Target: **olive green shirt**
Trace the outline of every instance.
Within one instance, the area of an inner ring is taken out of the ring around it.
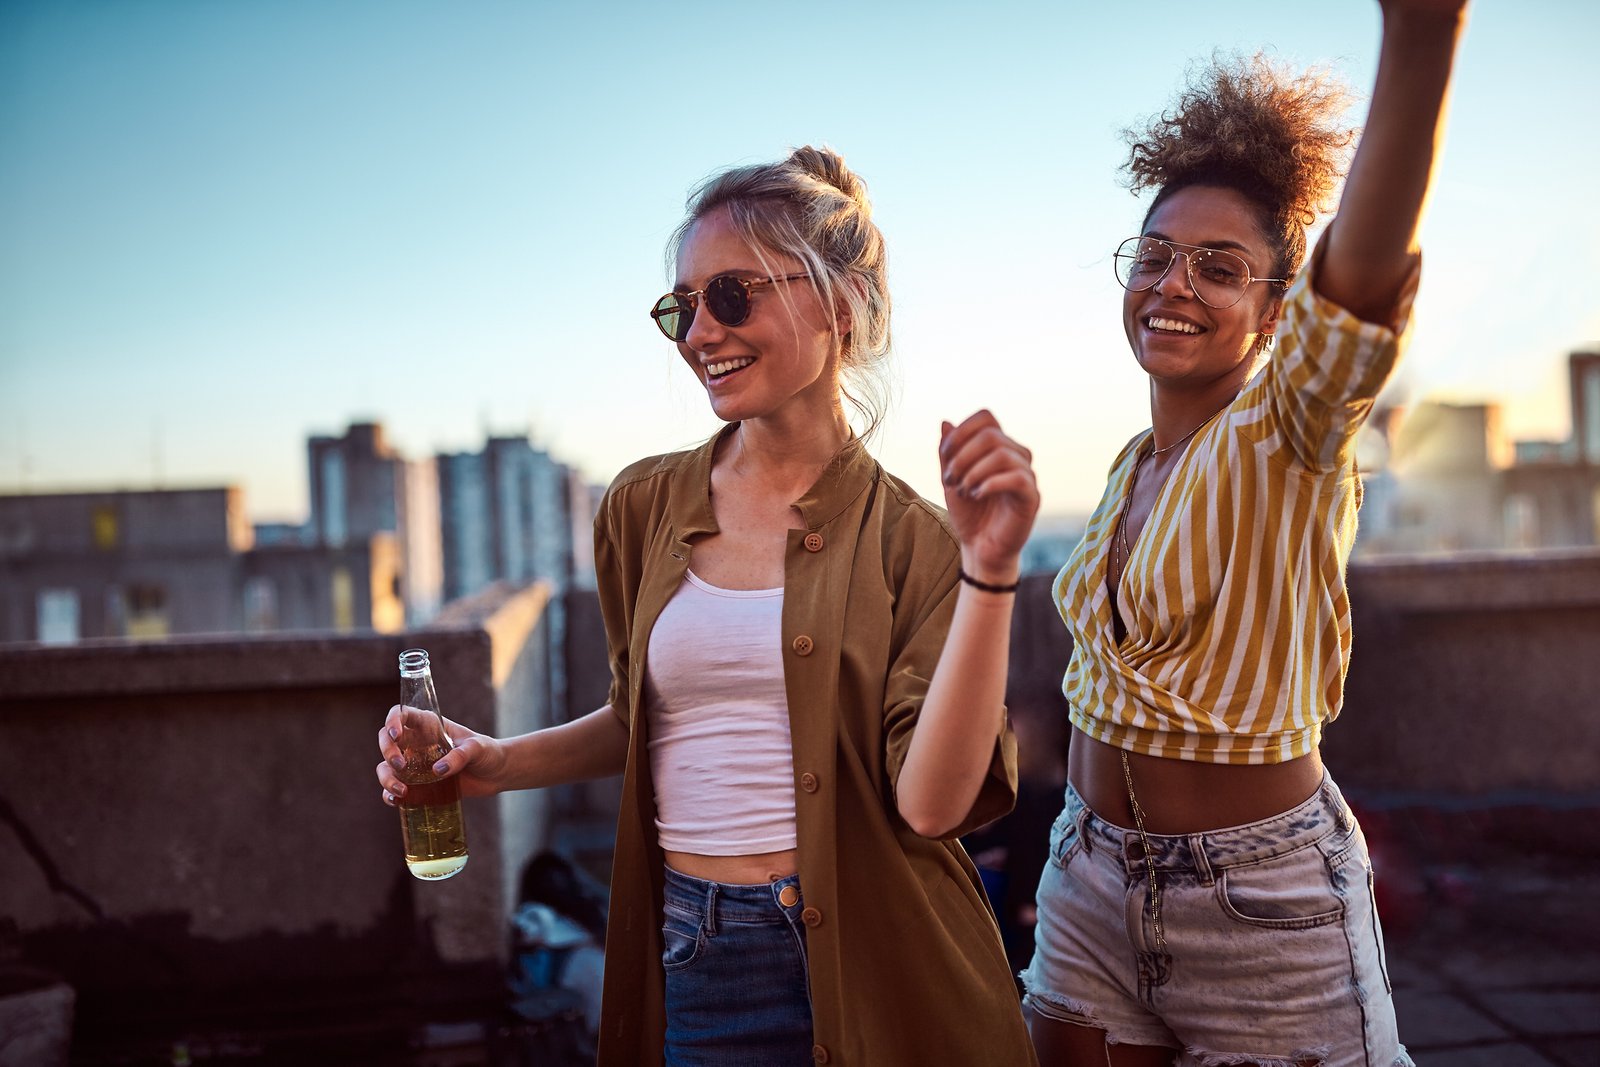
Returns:
[[[798,861],[803,896],[816,1062],[883,1067],[901,1064],[1004,1065],[1034,1063],[1012,976],[976,870],[954,838],[1007,812],[1015,801],[1017,752],[1008,726],[996,740],[988,775],[968,816],[946,841],[920,837],[899,816],[893,791],[951,621],[957,594],[958,545],[941,512],[881,468],[858,442],[841,450],[797,506],[805,526],[788,534],[782,616],[784,671],[792,738]],[[656,838],[654,797],[641,704],[648,638],[658,615],[682,582],[697,538],[717,531],[709,492],[713,451],[730,428],[697,450],[641,460],[621,473],[608,490],[596,519],[596,568],[612,669],[610,704],[630,733],[612,879],[599,1063],[633,1067],[662,1062],[664,1025],[661,928],[664,860]]]

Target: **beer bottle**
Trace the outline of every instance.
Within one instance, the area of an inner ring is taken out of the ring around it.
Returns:
[[[432,768],[452,747],[441,716],[426,650],[409,648],[399,656],[401,683],[401,725],[397,742],[406,765],[397,775],[408,787],[398,801],[405,857],[410,872],[419,879],[436,880],[450,877],[465,867],[468,857],[457,777],[441,779]]]

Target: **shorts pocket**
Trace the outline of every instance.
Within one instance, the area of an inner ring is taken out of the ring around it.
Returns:
[[[665,905],[662,932],[663,949],[662,958],[663,968],[668,971],[681,970],[688,967],[701,957],[707,939],[699,915],[670,904]]]
[[[1254,927],[1281,929],[1306,929],[1335,924],[1342,920],[1346,911],[1345,902],[1334,886],[1322,852],[1314,846],[1307,846],[1290,853],[1257,863],[1223,869],[1218,876],[1216,889],[1222,911],[1233,920]]]
[[[1050,861],[1059,868],[1064,870],[1068,864],[1083,848],[1077,820],[1064,810],[1052,826],[1049,844]]]

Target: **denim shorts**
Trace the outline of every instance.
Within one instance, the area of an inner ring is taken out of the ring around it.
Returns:
[[[732,885],[697,879],[666,868],[663,931],[666,1023],[665,1063],[670,1067],[741,1067],[752,1064],[809,1066],[813,1061],[812,1021],[805,939],[798,874],[759,885]]]
[[[1139,832],[1112,825],[1094,814],[1069,784],[1064,809],[1052,827],[1049,855],[1038,890],[1034,958],[1023,974],[1026,1007],[1047,1018],[1104,1029],[1109,1042],[1179,1048],[1178,1065],[1250,1062],[1274,1065],[1308,1062],[1331,1067],[1398,1067],[1411,1064],[1398,1035],[1365,838],[1331,778],[1325,776],[1317,792],[1292,810],[1250,825],[1187,835],[1147,835],[1157,881],[1164,947],[1155,936],[1144,846]]]

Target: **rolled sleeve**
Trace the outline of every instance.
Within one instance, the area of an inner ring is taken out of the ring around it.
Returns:
[[[933,675],[949,631],[958,594],[954,561],[939,584],[941,590],[927,601],[931,606],[918,612],[908,629],[908,635],[894,658],[885,684],[885,763],[892,794],[897,791],[899,779]],[[1015,737],[1008,719],[995,740],[985,777],[973,805],[959,824],[941,837],[949,840],[959,837],[1009,812],[1015,804],[1017,792],[1017,757]]]
[[[1276,352],[1263,377],[1285,444],[1301,464],[1314,469],[1330,469],[1344,464],[1360,427],[1392,373],[1401,355],[1420,273],[1420,255],[1415,257],[1386,324],[1365,322],[1317,292],[1315,280],[1327,244],[1324,237],[1288,291]]]

